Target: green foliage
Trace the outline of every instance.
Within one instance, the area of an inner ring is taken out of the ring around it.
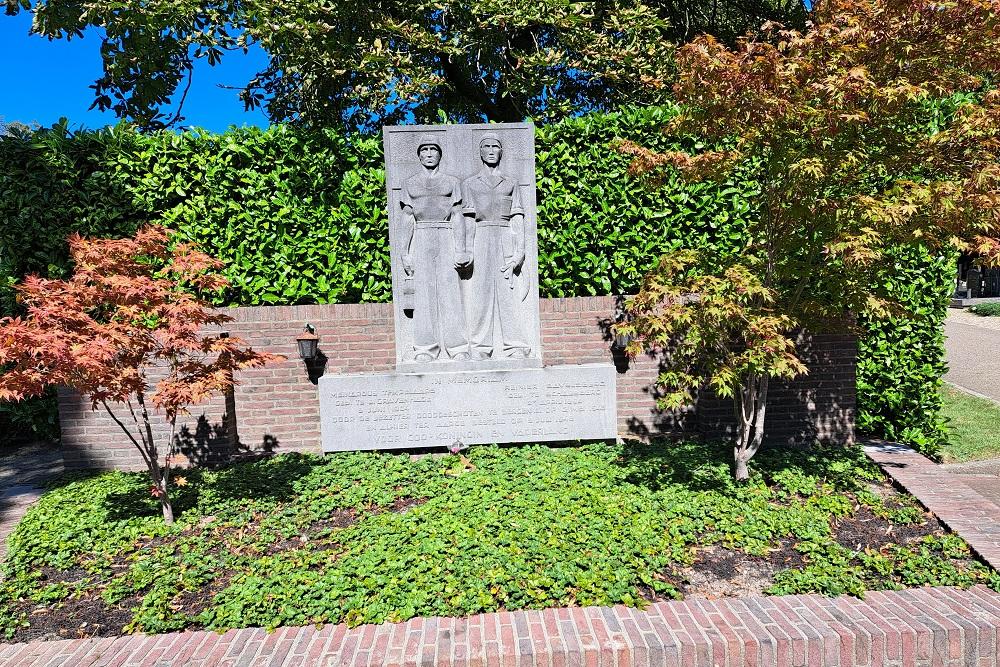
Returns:
[[[543,296],[554,297],[636,293],[642,278],[664,253],[683,248],[724,256],[734,254],[742,247],[757,185],[742,173],[723,183],[686,183],[676,174],[665,175],[660,188],[650,188],[648,183],[629,175],[629,157],[612,147],[621,140],[642,140],[655,150],[671,150],[698,143],[691,139],[679,140],[662,132],[662,126],[678,113],[674,107],[629,110],[614,114],[593,114],[536,129],[536,166],[539,209],[538,217],[540,289]]]
[[[26,603],[55,606],[75,596],[100,596],[105,604],[131,609],[127,631],[163,632],[193,626],[214,628],[397,621],[420,615],[462,615],[493,610],[575,605],[645,604],[644,594],[678,598],[683,569],[695,561],[701,549],[715,545],[759,556],[791,542],[802,555],[803,567],[777,575],[774,592],[808,590],[831,594],[930,583],[965,585],[989,580],[990,570],[970,560],[963,542],[950,536],[896,547],[888,535],[880,549],[853,551],[836,543],[834,527],[864,506],[898,526],[927,520],[911,499],[886,500],[869,490],[869,483],[884,483],[882,475],[857,447],[762,453],[758,471],[746,485],[733,484],[720,447],[694,443],[566,446],[475,447],[465,460],[458,456],[412,460],[406,455],[351,453],[326,458],[292,454],[215,470],[189,470],[175,497],[176,524],[164,525],[144,475],[117,472],[59,480],[28,513],[11,536],[0,597],[7,637],[31,618],[20,615]],[[46,581],[45,567],[74,574],[59,582]]]
[[[66,237],[72,230],[87,236],[127,237],[144,221],[163,221],[225,263],[231,290],[213,299],[219,305],[384,302],[391,298],[382,150],[378,139],[284,127],[237,129],[219,135],[204,132],[140,134],[124,125],[103,131],[68,134],[65,124],[26,135],[0,138],[0,314],[16,311],[11,285],[29,272],[62,279],[70,273]],[[634,293],[659,256],[684,247],[722,258],[740,252],[759,187],[748,175],[737,173],[725,183],[687,183],[668,173],[658,189],[628,175],[629,157],[612,148],[613,142],[627,138],[657,151],[701,147],[695,139],[673,139],[660,130],[677,112],[667,106],[586,116],[536,128],[540,292],[549,297]],[[940,376],[940,365],[912,362],[911,344],[921,358],[940,354],[939,320],[929,315],[897,333],[894,325],[866,324],[874,341],[861,344],[859,423],[877,432],[902,434],[908,426],[933,423],[934,397],[925,391]],[[916,279],[943,285],[948,269],[944,263],[916,257],[894,279],[902,291]],[[899,395],[886,410],[879,401],[882,389]],[[928,410],[917,421],[906,407],[920,404]],[[925,295],[911,293],[919,308]],[[50,413],[42,413],[39,427],[48,422]],[[912,366],[905,378],[896,369]],[[8,406],[9,411],[33,409]]]
[[[876,436],[907,443],[927,455],[936,456],[948,439],[941,416],[940,380],[945,371],[943,321],[946,315],[955,275],[954,256],[934,255],[918,247],[899,247],[894,254],[893,264],[883,267],[880,278],[885,292],[898,300],[909,312],[908,316],[862,317],[857,382],[859,409],[857,427]]]
[[[879,550],[853,551],[836,543],[821,545],[822,552],[813,551],[814,545],[803,543],[796,545],[797,550],[811,557],[813,561],[801,569],[780,571],[768,592],[775,595],[785,595],[806,593],[847,594],[862,596],[871,586],[871,581],[878,581],[879,588],[891,590],[922,586],[952,586],[967,587],[979,583],[988,583],[995,587],[999,581],[996,573],[974,560],[967,544],[955,535],[930,535],[904,545],[888,544]]]
[[[0,402],[0,449],[33,440],[39,440],[49,442],[57,442],[60,437],[55,390],[49,390],[42,398],[20,402]]]
[[[525,117],[550,120],[628,102],[647,105],[668,96],[674,44],[707,32],[730,42],[768,21],[803,26],[809,5],[801,0],[686,0],[682,3],[629,0],[596,3],[475,0],[385,0],[377,4],[355,0],[333,3],[316,0],[254,0],[223,4],[194,0],[179,4],[168,0],[150,0],[135,6],[108,0],[90,0],[84,12],[72,0],[7,0],[7,14],[29,9],[34,15],[32,31],[49,39],[70,38],[93,26],[101,35],[102,76],[94,83],[95,105],[150,129],[180,122],[181,112],[163,113],[168,101],[178,102],[198,60],[210,66],[251,45],[269,54],[269,64],[244,84],[241,97],[248,107],[264,106],[271,119],[325,126],[364,127],[405,119],[434,120],[439,113],[456,120],[522,121]]]
[[[973,306],[969,308],[969,311],[977,315],[988,317],[993,317],[1000,316],[1000,303],[987,303]]]
[[[69,272],[65,238],[73,230],[87,236],[120,236],[132,233],[140,220],[164,223],[226,263],[231,290],[214,298],[219,305],[384,302],[391,298],[382,147],[377,139],[280,127],[235,129],[219,135],[202,132],[140,134],[123,125],[109,130],[68,135],[62,126],[37,132],[32,139],[0,138],[0,218],[8,222],[0,230],[0,283],[13,283],[27,273],[64,278]],[[660,254],[680,246],[733,253],[750,210],[753,183],[685,184],[675,179],[657,193],[627,175],[628,159],[610,147],[617,138],[650,137],[664,149],[680,145],[660,134],[659,127],[677,112],[668,107],[590,115],[536,130],[540,284],[543,296],[569,296],[632,292]],[[12,312],[12,293],[0,286],[0,312]]]
[[[694,403],[697,388],[708,387],[717,396],[727,398],[738,397],[745,377],[749,375],[791,379],[807,370],[794,353],[794,345],[782,335],[791,326],[788,318],[772,314],[774,292],[763,285],[758,277],[741,265],[733,266],[720,275],[714,257],[707,260],[696,251],[680,250],[663,256],[656,267],[644,279],[641,292],[628,302],[628,321],[615,330],[632,338],[627,350],[634,357],[652,348],[663,353],[658,383],[664,390],[658,404],[664,408],[676,409]],[[743,405],[741,395],[736,405]]]

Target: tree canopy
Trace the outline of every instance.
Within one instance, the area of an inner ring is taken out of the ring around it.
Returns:
[[[214,329],[230,319],[187,290],[218,290],[227,283],[217,272],[222,265],[189,243],[170,244],[167,228],[150,226],[125,239],[85,239],[74,233],[68,240],[76,271],[68,281],[29,276],[17,287],[19,299],[27,309],[26,317],[0,317],[0,402],[40,396],[50,386],[68,387],[88,397],[94,410],[103,407],[140,453],[151,474],[151,494],[159,499],[166,523],[174,520],[169,494],[171,470],[176,449],[176,418],[191,406],[235,385],[234,372],[283,359],[278,355],[245,348],[241,340]],[[170,425],[169,439],[159,447],[150,416],[152,408],[160,410]],[[158,455],[166,449],[162,465]]]
[[[802,26],[806,15],[802,0],[648,0],[596,0],[588,2],[565,0],[354,0],[251,0],[219,3],[206,0],[152,0],[140,4],[103,0],[7,0],[8,15],[27,9],[34,13],[33,31],[48,38],[80,38],[89,27],[100,33],[104,73],[95,83],[95,106],[152,129],[182,121],[182,111],[171,114],[162,109],[171,102],[182,102],[195,62],[202,59],[213,66],[229,53],[258,43],[269,55],[269,65],[250,80],[240,94],[248,107],[263,106],[272,120],[365,128],[402,120],[430,121],[442,112],[457,121],[548,119],[630,103],[654,103],[667,97],[672,79],[674,45],[707,31],[727,43],[768,19]]]
[[[794,330],[858,315],[899,312],[879,277],[899,247],[922,246],[938,252],[973,251],[986,262],[1000,263],[1000,91],[990,87],[1000,76],[1000,0],[825,0],[813,11],[813,24],[803,32],[772,25],[761,39],[746,40],[731,48],[706,35],[679,50],[676,96],[685,111],[668,130],[717,142],[708,149],[658,153],[627,143],[636,173],[678,169],[690,179],[717,179],[738,168],[751,169],[760,185],[758,212],[746,229],[744,252],[732,257],[698,257],[686,250],[662,260],[632,304],[633,323],[622,329],[636,336],[631,353],[654,347],[666,352],[664,383],[668,405],[684,403],[701,384],[734,398],[739,429],[736,451],[737,476],[746,478],[746,463],[762,442],[769,377],[792,377],[806,370],[795,355]]]

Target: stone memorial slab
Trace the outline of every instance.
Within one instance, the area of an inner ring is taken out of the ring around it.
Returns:
[[[535,197],[534,130],[529,123],[384,127],[384,135],[393,291],[395,308],[397,369],[404,372],[425,372],[542,367],[538,307],[537,227]]]
[[[534,369],[448,372],[421,374],[399,373],[321,377],[319,383],[322,444],[324,452],[451,446],[456,441],[466,444],[480,444],[614,438],[618,435],[614,369],[609,363],[556,366]]]
[[[543,367],[538,300],[537,224],[535,198],[534,129],[529,123],[385,127],[384,134],[396,343],[396,373],[325,376],[319,379],[322,447],[325,452],[438,447],[479,444],[616,438],[617,434],[616,371],[610,363]]]

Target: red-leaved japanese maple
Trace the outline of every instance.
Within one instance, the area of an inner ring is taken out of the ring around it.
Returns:
[[[151,474],[151,493],[159,499],[166,523],[174,521],[170,496],[175,430],[178,416],[186,413],[186,408],[234,385],[234,372],[276,360],[281,356],[245,348],[241,339],[207,331],[230,320],[188,290],[218,290],[228,283],[217,271],[222,265],[189,243],[170,244],[168,229],[149,225],[129,239],[85,239],[75,234],[68,239],[75,272],[69,280],[52,280],[29,275],[17,288],[18,299],[26,308],[27,316],[0,319],[0,384],[0,400],[11,401],[39,395],[50,385],[69,387],[88,397],[94,410],[104,409],[139,451]],[[170,425],[170,438],[159,448],[151,421],[152,408],[161,410]]]

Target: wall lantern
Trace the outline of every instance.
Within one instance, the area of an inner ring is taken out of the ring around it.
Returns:
[[[315,332],[315,328],[310,324],[306,324],[304,332],[299,335],[296,339],[300,358],[306,361],[314,359],[317,355],[319,338]]]
[[[634,338],[632,334],[628,333],[615,333],[613,337],[613,347],[617,350],[624,351]]]

